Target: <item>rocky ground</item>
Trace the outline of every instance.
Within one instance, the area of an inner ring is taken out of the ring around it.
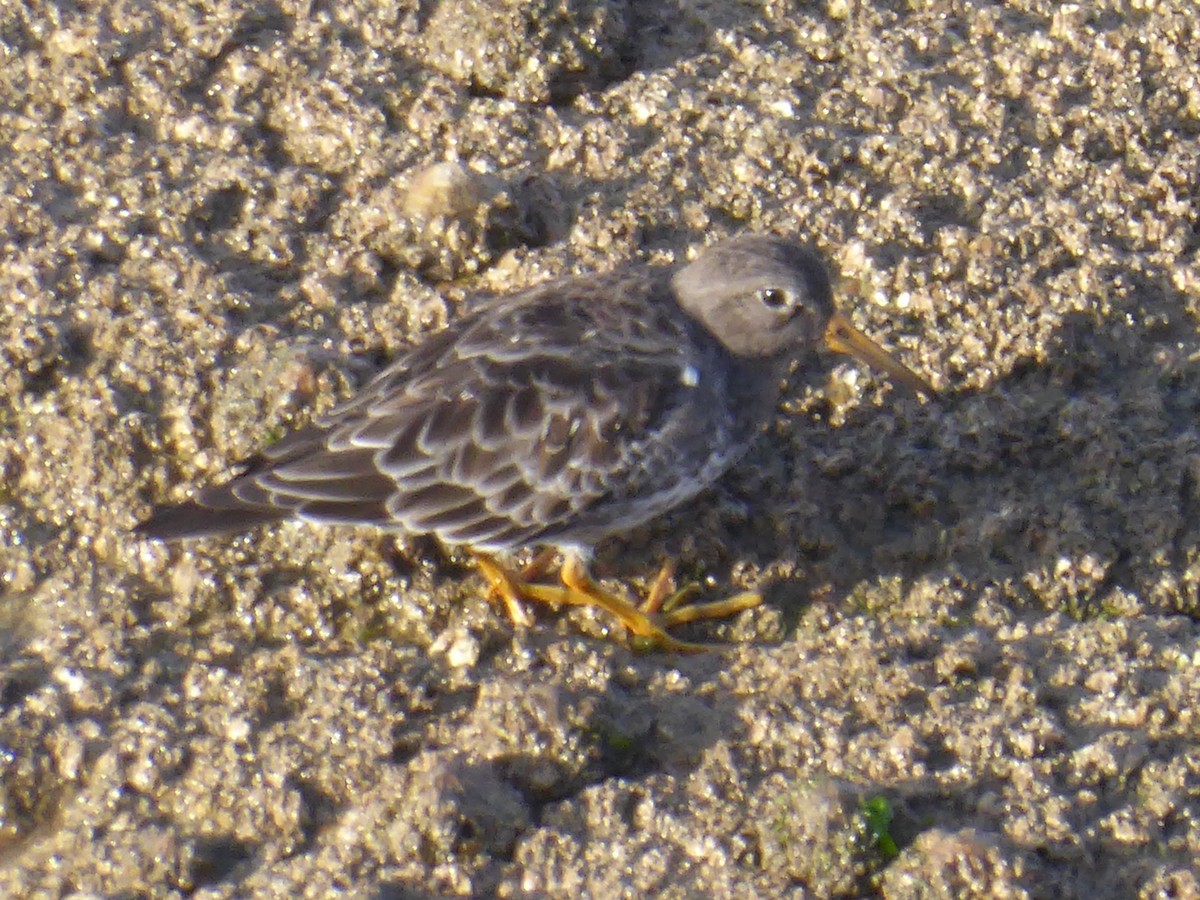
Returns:
[[[1193,897],[1200,894],[1200,338],[1200,14],[1192,0],[1060,4],[1051,0],[535,2],[36,2],[0,6],[0,894],[7,896],[584,896]],[[941,389],[940,402],[918,402],[845,360],[797,373],[765,438],[736,471],[684,510],[601,550],[597,573],[639,588],[670,553],[714,596],[752,586],[768,601],[729,624],[692,626],[688,636],[729,644],[695,658],[632,653],[598,614],[549,614],[520,631],[490,607],[466,559],[420,540],[296,524],[178,547],[137,540],[129,531],[154,503],[177,498],[348,393],[394,351],[456,317],[472,296],[638,259],[670,265],[724,234],[745,230],[799,234],[830,260],[843,310]]]

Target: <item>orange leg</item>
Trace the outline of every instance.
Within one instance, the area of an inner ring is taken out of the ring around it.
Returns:
[[[539,553],[521,573],[515,573],[491,557],[481,554],[475,554],[475,560],[481,574],[489,584],[488,595],[490,599],[498,599],[503,605],[511,621],[519,627],[528,627],[534,624],[533,618],[521,603],[532,600],[546,603],[556,608],[568,602],[565,589],[557,586],[535,584],[530,579],[537,576],[550,560],[542,560],[543,554]],[[533,571],[534,564],[539,564],[538,569]]]
[[[685,623],[706,619],[727,617],[762,604],[761,595],[745,592],[723,600],[704,604],[690,604],[686,602],[700,589],[692,583],[674,593],[670,593],[673,565],[668,562],[657,576],[646,600],[641,606],[636,606],[599,586],[588,574],[582,562],[576,556],[569,556],[563,565],[560,576],[569,594],[567,602],[577,605],[589,605],[604,609],[624,624],[631,633],[635,649],[698,652],[714,648],[708,645],[681,641],[671,636],[666,629]]]
[[[645,601],[639,606],[601,587],[591,578],[578,556],[568,555],[560,571],[562,586],[541,584],[532,581],[545,572],[553,558],[553,551],[543,550],[518,574],[492,558],[482,554],[474,554],[479,570],[489,585],[488,596],[502,602],[509,617],[517,626],[528,627],[534,621],[522,604],[528,601],[541,602],[556,608],[566,605],[597,607],[609,613],[628,629],[635,649],[680,652],[699,652],[713,648],[708,645],[681,641],[668,634],[668,628],[700,620],[728,617],[761,604],[762,598],[757,593],[745,592],[720,601],[698,604],[688,602],[699,592],[699,586],[693,583],[673,591],[673,563],[665,564],[653,583]]]

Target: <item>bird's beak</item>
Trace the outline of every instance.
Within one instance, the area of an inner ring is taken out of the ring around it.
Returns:
[[[850,355],[885,372],[891,377],[916,392],[932,399],[937,393],[929,383],[901,363],[881,347],[855,328],[843,314],[835,312],[829,319],[825,333],[826,344],[833,351]]]

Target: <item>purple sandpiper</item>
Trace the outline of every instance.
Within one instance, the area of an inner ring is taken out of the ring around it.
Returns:
[[[789,364],[819,343],[877,366],[916,392],[933,395],[932,387],[855,329],[833,306],[830,280],[819,258],[790,239],[744,234],[718,243],[674,273],[647,265],[558,280],[488,301],[388,365],[355,396],[246,461],[243,471],[225,484],[203,488],[189,503],[159,507],[136,529],[145,536],[170,540],[238,531],[287,519],[372,526],[437,537],[445,545],[466,547],[515,622],[529,622],[520,601],[599,606],[618,618],[641,643],[675,651],[698,648],[667,633],[681,623],[731,614],[761,602],[756,593],[705,604],[690,603],[692,590],[671,593],[668,566],[640,606],[602,588],[588,576],[586,563],[595,545],[676,507],[715,481],[744,453],[772,416]],[[540,546],[535,563],[518,573],[502,560],[515,550]],[[561,586],[535,580],[557,551],[562,552]]]

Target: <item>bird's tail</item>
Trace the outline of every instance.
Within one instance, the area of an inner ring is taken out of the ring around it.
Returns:
[[[326,431],[311,425],[285,437],[271,447],[241,463],[242,471],[228,483],[201,488],[194,500],[179,504],[156,506],[148,518],[135,526],[134,531],[141,536],[166,541],[170,541],[239,532],[291,518],[299,503],[282,502],[269,491],[262,489],[253,477],[288,458],[301,457],[319,447]]]
[[[180,504],[157,507],[147,519],[135,526],[134,532],[148,538],[170,541],[244,531],[288,518],[292,510],[273,507],[244,505],[223,507],[202,505],[194,501]]]

